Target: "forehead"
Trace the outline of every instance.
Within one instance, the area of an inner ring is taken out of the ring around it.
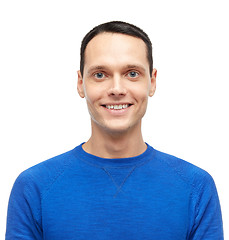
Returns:
[[[147,51],[145,42],[141,39],[124,34],[114,33],[101,33],[93,38],[88,44],[85,51],[85,68],[88,68],[93,65],[108,65],[114,67],[125,65],[142,65],[148,68],[149,66],[147,58]]]

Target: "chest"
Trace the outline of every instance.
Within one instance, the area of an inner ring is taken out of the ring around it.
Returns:
[[[189,214],[189,190],[181,184],[173,183],[165,179],[156,177],[148,177],[143,178],[136,174],[128,175],[128,171],[122,176],[113,171],[110,175],[105,172],[99,179],[95,176],[81,177],[71,177],[71,181],[59,182],[55,182],[56,186],[50,191],[48,196],[42,201],[42,219],[44,239],[50,239],[54,240],[61,239],[121,239],[146,239],[144,240],[152,239],[177,239],[175,240],[184,239],[187,233]]]

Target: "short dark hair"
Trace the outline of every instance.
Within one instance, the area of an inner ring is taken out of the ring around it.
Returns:
[[[150,76],[152,75],[153,65],[152,49],[152,45],[151,41],[148,36],[143,30],[136,26],[132,24],[120,21],[113,21],[105,23],[104,23],[97,26],[92,29],[91,31],[87,33],[83,39],[81,44],[80,55],[80,70],[83,77],[84,66],[85,62],[85,50],[89,42],[97,35],[101,33],[109,32],[112,33],[119,33],[128,35],[142,39],[145,42],[147,51],[147,59],[149,63]]]

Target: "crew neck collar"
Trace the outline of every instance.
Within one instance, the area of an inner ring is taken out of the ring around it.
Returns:
[[[99,167],[122,167],[133,166],[141,164],[146,161],[153,158],[152,157],[154,150],[151,146],[146,143],[147,147],[147,148],[143,153],[139,155],[134,157],[122,158],[102,158],[91,154],[86,152],[83,148],[82,145],[86,142],[84,142],[74,149],[75,154],[80,155],[80,159],[92,165]]]

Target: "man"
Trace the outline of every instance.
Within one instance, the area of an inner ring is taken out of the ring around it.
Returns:
[[[79,95],[86,100],[91,119],[91,126],[92,132],[89,140],[70,151],[39,164],[23,172],[17,179],[13,187],[9,203],[6,239],[45,239],[56,240],[79,239],[134,240],[145,239],[167,240],[171,239],[178,240],[223,239],[222,222],[219,200],[213,179],[207,172],[193,165],[175,157],[158,151],[143,141],[141,130],[141,123],[147,107],[148,98],[155,94],[157,70],[153,69],[152,48],[150,40],[146,34],[136,26],[122,22],[110,22],[98,26],[93,29],[84,37],[81,47],[81,61],[77,87]]]

